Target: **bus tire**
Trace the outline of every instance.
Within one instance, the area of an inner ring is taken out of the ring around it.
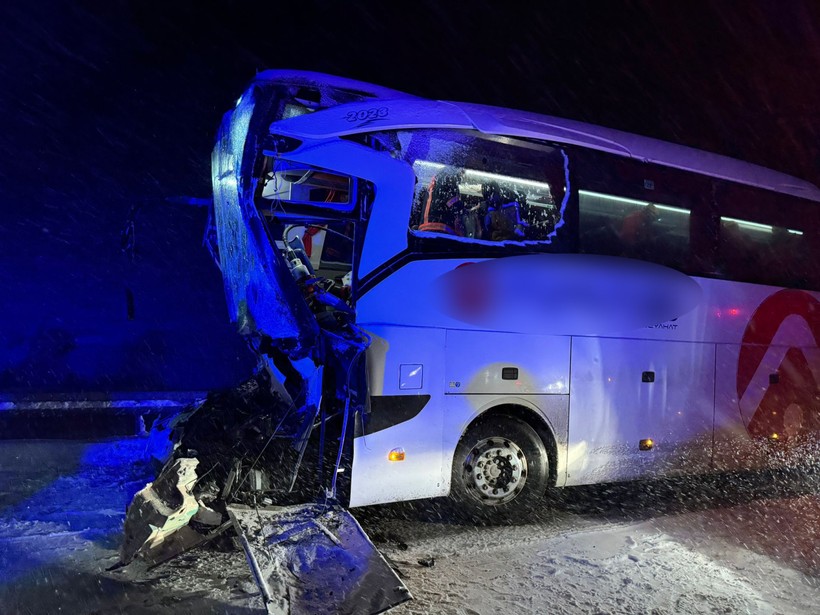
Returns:
[[[531,512],[544,506],[544,497],[549,481],[549,457],[543,442],[535,430],[521,419],[507,416],[493,416],[474,425],[467,430],[456,448],[452,469],[451,486],[451,498],[457,515],[465,520],[494,523],[524,518]]]

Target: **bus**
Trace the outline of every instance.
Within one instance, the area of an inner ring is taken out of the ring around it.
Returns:
[[[594,125],[505,108],[432,100],[338,77],[294,71],[261,72],[223,120],[213,157],[213,250],[223,274],[230,316],[266,364],[280,392],[293,400],[306,388],[327,404],[333,389],[315,382],[323,356],[337,355],[335,385],[351,438],[347,494],[350,507],[449,496],[468,514],[493,519],[530,510],[549,488],[767,467],[803,458],[820,428],[820,191],[814,185],[779,172],[715,154]]]

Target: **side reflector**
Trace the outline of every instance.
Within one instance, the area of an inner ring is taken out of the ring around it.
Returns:
[[[390,451],[388,455],[388,460],[392,462],[401,461],[405,461],[405,452],[403,448],[395,448]]]
[[[651,439],[643,439],[639,441],[639,451],[646,451],[651,450],[654,446],[654,441]]]
[[[770,440],[775,441],[779,440],[780,438],[779,434],[775,433],[772,433],[769,437]]]

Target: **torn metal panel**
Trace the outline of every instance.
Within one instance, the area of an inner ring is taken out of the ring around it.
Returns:
[[[409,591],[368,538],[353,516],[338,505],[305,504],[286,507],[253,508],[241,506],[229,506],[228,511],[245,550],[251,569],[265,599],[268,613],[314,614],[322,612],[344,614],[371,614],[380,613],[412,598]]]
[[[231,319],[237,323],[240,332],[247,335],[262,332],[295,357],[305,357],[315,346],[318,328],[282,254],[273,248],[265,226],[252,204],[248,204],[243,194],[243,180],[240,169],[249,123],[256,105],[255,94],[251,90],[232,113],[226,116],[221,127],[212,159],[213,163],[214,212],[218,245],[231,247],[219,250],[220,268],[223,274]]]
[[[199,511],[199,504],[191,492],[197,479],[196,469],[199,462],[195,459],[180,458],[165,467],[156,480],[137,493],[127,511],[124,530],[125,535],[120,555],[122,563],[128,563],[136,557],[145,557],[168,540],[170,536],[177,534],[175,541],[181,541],[182,546],[195,539],[196,532],[187,527],[191,519]],[[179,534],[184,529],[189,531]]]

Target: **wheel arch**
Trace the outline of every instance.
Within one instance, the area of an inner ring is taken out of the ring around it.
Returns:
[[[511,402],[505,402],[487,408],[466,424],[459,438],[460,443],[468,431],[475,426],[492,418],[501,418],[510,417],[518,419],[532,427],[542,442],[548,454],[549,468],[548,485],[553,488],[557,482],[557,462],[558,456],[557,443],[552,429],[545,418],[535,409],[521,403]]]

